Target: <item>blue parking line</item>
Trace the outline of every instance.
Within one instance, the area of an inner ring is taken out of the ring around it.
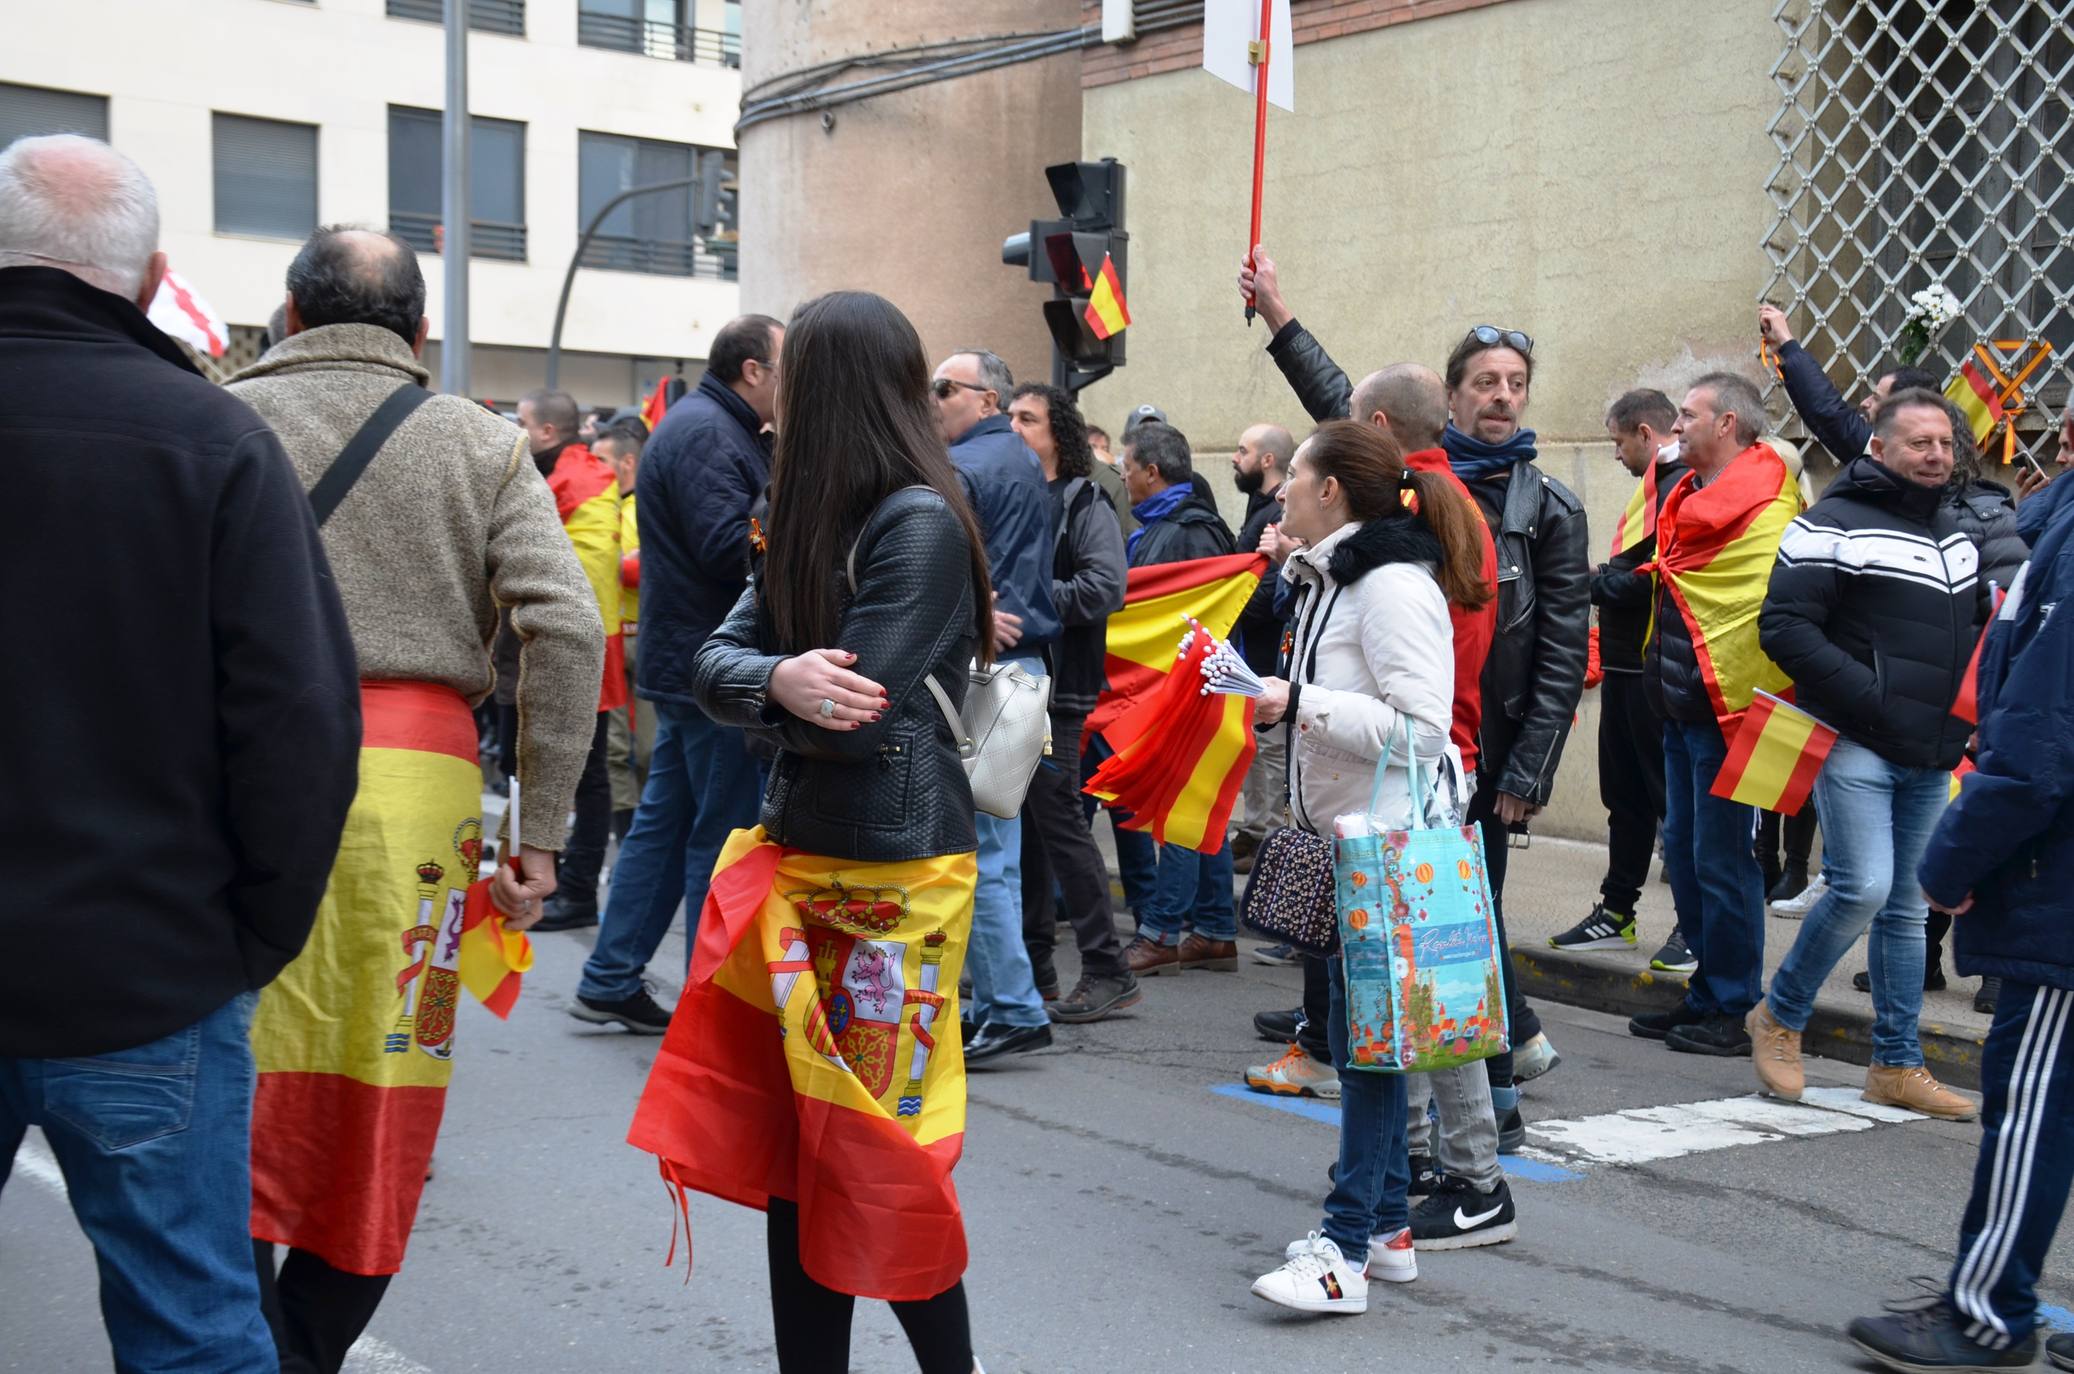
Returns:
[[[1318,1100],[1257,1092],[1241,1084],[1218,1084],[1210,1087],[1211,1092],[1256,1106],[1278,1110],[1336,1128],[1340,1125],[1341,1113],[1338,1107]],[[1500,1160],[1509,1178],[1536,1183],[1552,1183],[1570,1181],[1584,1177],[1581,1173],[1542,1161],[1511,1155],[1501,1155]],[[2074,1324],[2074,1314],[2061,1314],[2068,1316],[2070,1326]],[[2041,1308],[2041,1312],[2057,1312],[2061,1310]]]
[[[2067,1331],[2074,1330],[2074,1312],[2064,1307],[2044,1304],[2039,1304],[2036,1310],[2038,1316],[2041,1321],[2059,1331]]]

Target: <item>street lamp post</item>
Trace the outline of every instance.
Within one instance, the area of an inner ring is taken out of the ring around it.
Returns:
[[[557,389],[562,336],[567,307],[575,276],[585,250],[609,214],[621,204],[635,197],[697,186],[700,177],[686,178],[629,188],[610,199],[594,214],[584,230],[566,269],[557,304],[547,358],[545,386],[549,389]]]

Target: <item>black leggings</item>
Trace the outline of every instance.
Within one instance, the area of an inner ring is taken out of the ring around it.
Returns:
[[[335,1269],[315,1254],[290,1247],[276,1269],[276,1252],[273,1243],[255,1240],[253,1246],[263,1312],[273,1333],[284,1374],[338,1374],[348,1352],[370,1322],[393,1276],[365,1276]]]
[[[780,1374],[848,1374],[854,1297],[822,1286],[806,1274],[799,1258],[797,1206],[773,1197],[768,1208],[768,1245],[771,1297]],[[928,1300],[890,1303],[913,1348],[921,1374],[972,1374],[974,1366],[967,1304],[961,1282]]]

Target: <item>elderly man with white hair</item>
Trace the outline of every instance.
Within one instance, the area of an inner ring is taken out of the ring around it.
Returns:
[[[355,653],[306,497],[275,436],[248,406],[206,381],[142,313],[164,273],[154,188],[133,162],[97,140],[61,136],[18,140],[0,152],[0,464],[11,498],[0,511],[0,641],[9,645],[0,687],[0,865],[10,874],[0,933],[0,1180],[30,1126],[40,1126],[99,1261],[102,1310],[119,1370],[274,1373],[280,1364],[262,1309],[249,1238],[249,1134],[255,1071],[249,1032],[257,991],[295,957],[308,936],[355,789],[360,725]]]

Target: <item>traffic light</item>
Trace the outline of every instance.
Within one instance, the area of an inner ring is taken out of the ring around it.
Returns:
[[[1125,363],[1125,329],[1129,323],[1125,289],[1128,266],[1128,233],[1124,231],[1125,168],[1110,157],[1096,162],[1062,163],[1045,168],[1062,219],[1032,220],[1029,231],[1006,239],[1001,256],[1005,264],[1026,267],[1032,281],[1052,283],[1055,297],[1044,304],[1045,319],[1054,343],[1054,383],[1075,392]]]

